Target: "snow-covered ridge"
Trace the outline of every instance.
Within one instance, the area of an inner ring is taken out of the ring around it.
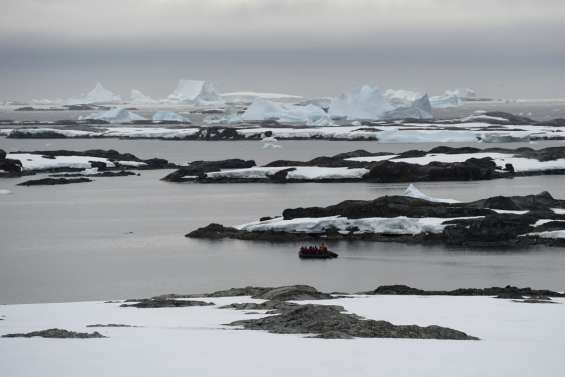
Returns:
[[[255,167],[244,169],[238,169],[224,170],[216,172],[206,173],[205,178],[212,180],[235,179],[252,179],[269,180],[271,176],[278,172],[290,169],[294,169],[287,174],[287,180],[313,181],[320,180],[357,180],[362,178],[369,170],[363,168],[357,169],[351,169],[343,167],[322,167],[312,166],[308,167],[302,166],[288,166],[286,167]]]
[[[18,160],[22,163],[23,171],[36,171],[65,168],[90,169],[92,166],[91,162],[100,162],[105,163],[107,167],[111,168],[116,166],[115,163],[106,158],[87,156],[56,156],[47,158],[39,154],[21,153],[9,153],[6,158]],[[123,166],[134,167],[141,167],[147,164],[143,162],[129,161],[118,161],[119,164]]]

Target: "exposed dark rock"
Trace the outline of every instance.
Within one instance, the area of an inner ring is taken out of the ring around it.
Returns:
[[[307,285],[293,285],[291,286],[286,286],[275,288],[258,295],[253,296],[253,298],[259,299],[283,301],[314,300],[329,299],[335,298],[332,295],[320,292],[315,288]]]
[[[202,176],[208,172],[219,171],[223,169],[236,169],[249,168],[255,166],[255,161],[251,160],[233,159],[227,159],[229,160],[209,161],[193,161],[187,166],[179,168],[177,171],[173,172],[162,178],[162,180],[172,182],[183,182],[189,180],[184,177],[189,176]]]
[[[286,182],[289,173],[296,170],[296,168],[287,168],[289,169],[284,169],[272,174],[268,174],[269,179],[273,181],[274,182]]]
[[[68,184],[81,183],[92,182],[93,180],[86,178],[42,178],[44,179],[29,180],[18,184],[18,186],[28,186],[49,185],[61,185]]]
[[[505,287],[475,288],[461,288],[447,291],[425,290],[414,288],[404,285],[383,285],[373,290],[361,293],[373,295],[414,295],[437,296],[498,296],[512,298],[520,296],[537,297],[541,296],[550,297],[565,297],[565,295],[561,293],[549,290],[536,290],[529,287],[523,288],[514,287],[509,285]]]
[[[235,303],[227,305],[220,307],[220,309],[248,310],[268,310],[270,315],[272,313],[286,311],[299,306],[299,304],[286,302],[287,301],[267,301],[260,303]]]
[[[367,201],[359,200],[350,200],[344,201],[336,205],[325,207],[315,207],[286,209],[282,212],[285,220],[304,217],[318,217],[341,216],[353,219],[375,217],[396,217],[400,216],[415,217],[438,217],[442,218],[461,217],[484,216],[495,213],[489,209],[468,207],[427,201],[420,199],[403,196],[386,196]]]
[[[477,208],[488,208],[504,210],[515,210],[519,211],[524,210],[549,210],[550,208],[561,207],[565,207],[565,200],[554,199],[551,194],[546,191],[539,194],[520,196],[496,196],[472,202],[466,203],[465,206]]]
[[[159,298],[152,298],[150,299],[132,300],[135,301],[139,301],[132,304],[123,304],[119,306],[122,307],[148,308],[158,308],[181,307],[204,306],[215,305],[212,303],[202,301],[190,300],[163,299]]]
[[[231,326],[241,326],[246,329],[255,330],[263,330],[279,334],[312,334],[318,337],[328,339],[345,339],[353,337],[370,338],[398,338],[433,339],[474,340],[478,339],[456,330],[437,326],[422,327],[414,325],[403,325],[397,326],[385,321],[367,320],[353,314],[344,314],[344,307],[336,306],[316,305],[308,304],[285,310],[280,314],[257,319],[242,320],[230,323]]]
[[[7,338],[15,338],[22,337],[26,338],[37,337],[49,338],[70,339],[77,339],[100,338],[106,338],[98,332],[88,333],[70,331],[62,329],[52,328],[54,329],[50,329],[25,333],[18,333],[2,335],[2,337]]]
[[[137,326],[130,325],[124,324],[117,324],[112,323],[108,324],[96,324],[88,325],[85,327],[90,328],[99,328],[103,327],[116,328],[124,328],[139,327]]]
[[[406,182],[429,181],[454,181],[481,180],[499,178],[503,174],[496,171],[496,164],[489,158],[482,158],[480,159],[472,158],[462,162],[449,163],[439,162],[432,162],[426,165],[413,164],[404,162],[382,161],[374,162],[367,167],[371,170],[363,177],[366,180],[378,182]]]

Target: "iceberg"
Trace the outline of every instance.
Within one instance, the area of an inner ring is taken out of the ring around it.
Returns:
[[[404,196],[420,199],[421,199],[432,202],[445,203],[453,204],[454,203],[460,203],[460,201],[453,199],[446,199],[430,197],[419,190],[415,185],[411,184],[410,184],[406,190],[404,194]]]
[[[331,120],[326,112],[321,108],[312,104],[304,106],[278,103],[261,98],[256,98],[250,106],[249,106],[241,117],[245,121],[252,121],[275,120],[286,123],[304,123],[308,125],[314,125],[321,124],[325,120]]]
[[[213,84],[205,81],[197,80],[189,80],[181,79],[178,84],[177,87],[173,93],[169,95],[167,99],[172,102],[181,103],[197,104],[202,105],[224,103],[223,98],[217,93]]]
[[[187,118],[177,113],[173,112],[161,111],[157,111],[159,112],[154,113],[152,119],[155,122],[170,122],[187,123],[191,123],[190,119]]]
[[[110,103],[121,102],[122,98],[118,95],[117,95],[103,87],[99,81],[93,90],[88,93],[81,96],[77,98],[72,98],[67,101],[67,104],[71,105],[76,104],[87,104]]]
[[[396,109],[386,112],[384,118],[387,119],[407,119],[411,118],[418,119],[433,119],[432,108],[427,94],[415,100],[410,104],[395,108]]]
[[[79,117],[79,120],[101,120],[106,121],[112,123],[130,123],[136,121],[143,121],[147,119],[126,109],[122,108],[115,108],[110,110],[102,112],[92,114],[83,117]]]
[[[342,94],[331,101],[328,112],[331,118],[340,118],[349,120],[366,119],[372,120],[383,119],[385,113],[394,109],[394,108],[387,100],[379,88],[368,85],[365,85],[348,93]]]
[[[412,91],[400,89],[399,90],[389,89],[385,91],[384,95],[387,100],[391,104],[398,107],[403,106],[408,106],[418,99],[422,97],[422,94]]]
[[[449,96],[449,95],[458,97],[462,99],[469,99],[476,98],[477,96],[476,91],[470,88],[456,88],[458,89],[446,90],[444,94]]]
[[[221,95],[224,99],[230,102],[252,102],[255,98],[260,98],[272,100],[301,100],[304,98],[301,96],[279,93],[252,92],[248,91],[243,91],[239,92],[222,93]]]
[[[459,96],[452,94],[445,94],[440,96],[434,96],[430,97],[430,101],[432,108],[445,108],[456,107],[461,106],[463,102]]]
[[[157,101],[150,97],[145,95],[140,91],[136,89],[132,89],[131,91],[130,98],[130,102],[136,104],[152,104],[157,102]]]

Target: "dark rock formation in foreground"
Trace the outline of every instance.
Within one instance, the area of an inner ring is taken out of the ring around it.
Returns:
[[[565,230],[565,215],[554,213],[553,208],[565,209],[565,200],[554,199],[549,193],[544,192],[536,195],[516,196],[498,196],[472,202],[451,204],[434,202],[403,196],[386,196],[371,200],[350,200],[326,207],[314,207],[285,209],[282,214],[283,220],[340,216],[351,220],[378,217],[383,218],[407,217],[412,218],[445,218],[442,231],[417,233],[405,232],[378,233],[367,231],[362,232],[355,226],[340,230],[331,225],[314,232],[298,232],[277,230],[247,231],[214,223],[190,232],[186,236],[192,238],[218,239],[225,238],[260,241],[279,242],[348,240],[409,242],[413,243],[438,242],[453,246],[474,247],[524,247],[537,244],[556,246],[565,245],[565,239],[540,237],[534,234],[547,231]],[[525,211],[525,214],[499,213],[494,210]],[[538,220],[550,221],[543,224],[537,225]]]
[[[207,306],[214,305],[213,303],[191,300],[161,299],[163,298],[149,298],[151,299],[129,300],[127,301],[138,301],[131,304],[123,304],[119,306],[124,307],[147,308],[159,308],[182,307],[203,306]]]
[[[461,288],[453,290],[444,291],[428,290],[424,290],[410,287],[406,285],[384,285],[370,291],[362,292],[362,294],[377,295],[413,295],[436,296],[496,296],[500,298],[522,299],[524,296],[531,297],[565,297],[565,294],[545,289],[537,290],[529,287],[521,288],[509,285],[505,287],[475,288]]]
[[[290,285],[292,286],[272,287],[255,287],[251,286],[240,288],[233,288],[210,293],[181,295],[177,294],[169,294],[153,297],[152,300],[172,300],[181,298],[216,297],[228,297],[249,296],[255,299],[259,299],[279,301],[319,300],[336,298],[330,294],[321,292],[312,286],[304,285]],[[132,301],[140,301],[138,300],[129,300]]]
[[[7,338],[17,338],[21,337],[25,338],[38,337],[48,338],[67,339],[78,339],[101,338],[106,338],[98,332],[88,333],[70,331],[62,329],[52,328],[54,329],[50,329],[25,333],[18,333],[2,335],[2,337]]]
[[[19,186],[29,186],[50,185],[61,185],[79,183],[83,183],[92,182],[93,180],[86,178],[44,178],[42,179],[30,180],[17,184]]]
[[[254,330],[263,330],[279,334],[313,334],[316,338],[335,339],[344,339],[357,337],[364,338],[396,338],[429,339],[472,340],[478,340],[478,338],[470,336],[460,331],[438,326],[432,326],[422,327],[414,325],[394,325],[385,321],[368,320],[353,314],[345,314],[342,306],[315,305],[309,304],[289,308],[278,314],[262,318],[236,321],[229,324],[231,326],[241,326],[245,329]]]

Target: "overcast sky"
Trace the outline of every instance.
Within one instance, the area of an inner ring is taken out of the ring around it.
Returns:
[[[405,88],[437,94],[449,88],[473,87],[483,96],[514,98],[565,97],[565,0],[191,0],[0,0],[0,99],[24,99],[50,97],[69,97],[90,90],[98,80],[113,91],[126,96],[133,87],[153,97],[162,97],[172,92],[179,78],[211,80],[222,91],[249,90],[311,95],[333,95],[364,83],[377,84],[383,88]]]

